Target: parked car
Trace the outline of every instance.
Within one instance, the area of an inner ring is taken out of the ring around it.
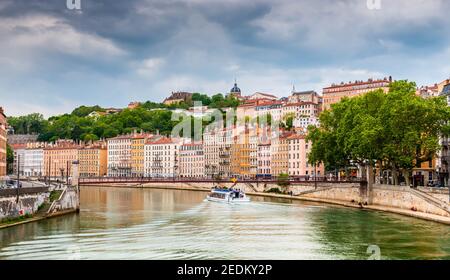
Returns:
[[[427,185],[427,187],[437,188],[441,188],[445,187],[441,184],[441,182],[436,180],[434,181],[429,181]]]

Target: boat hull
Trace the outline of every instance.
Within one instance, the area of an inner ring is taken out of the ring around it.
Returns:
[[[207,200],[213,202],[228,203],[232,204],[249,203],[250,201],[250,199],[246,197],[241,199],[224,199],[207,196],[206,199]]]

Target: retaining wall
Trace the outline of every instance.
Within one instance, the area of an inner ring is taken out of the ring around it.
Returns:
[[[49,196],[48,188],[31,188],[29,189],[19,189],[19,199],[17,202],[17,190],[2,190],[0,193],[0,221],[9,218],[15,218],[23,215],[30,214],[34,214],[43,203],[48,200]]]

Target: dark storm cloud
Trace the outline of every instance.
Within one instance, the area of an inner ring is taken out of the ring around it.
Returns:
[[[234,78],[238,78],[241,88],[247,92],[266,91],[285,96],[295,82],[300,89],[319,89],[328,83],[388,75],[416,80],[420,83],[432,83],[449,75],[450,67],[442,63],[450,58],[450,20],[446,13],[450,8],[450,2],[445,0],[382,0],[381,10],[369,10],[365,0],[254,0],[250,1],[228,0],[81,0],[82,12],[73,11],[66,9],[66,0],[0,0],[0,95],[12,92],[26,99],[33,95],[36,106],[22,106],[11,94],[4,98],[7,107],[14,113],[41,110],[48,113],[66,111],[77,105],[87,103],[108,106],[122,106],[131,100],[162,100],[171,90],[190,90],[211,93],[228,91]]]

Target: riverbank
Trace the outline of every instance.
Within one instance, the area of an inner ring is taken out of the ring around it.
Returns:
[[[0,198],[0,210],[1,216],[0,229],[7,228],[65,215],[73,213],[79,212],[79,194],[76,188],[70,187],[66,187],[63,189],[50,191],[49,187],[44,187],[42,188],[26,188],[20,189],[20,192],[7,190],[2,192]]]
[[[267,197],[288,199],[302,201],[314,202],[327,204],[336,205],[364,210],[370,210],[383,212],[387,212],[420,219],[430,221],[436,222],[448,225],[450,225],[450,218],[432,214],[426,213],[417,212],[410,210],[405,210],[392,207],[369,205],[360,205],[356,203],[350,203],[342,201],[323,199],[313,198],[301,197],[286,195],[266,193],[250,193],[247,195],[254,196],[258,196]]]
[[[67,210],[54,213],[47,215],[39,216],[41,215],[34,216],[20,221],[3,224],[0,224],[0,229],[3,229],[21,225],[31,223],[48,219],[61,216],[80,212],[76,209],[71,209],[73,210]]]
[[[249,196],[254,196],[276,198],[301,201],[314,202],[366,210],[386,212],[444,224],[450,226],[450,216],[445,216],[445,212],[441,209],[432,209],[434,212],[441,210],[442,215],[424,212],[432,208],[436,205],[425,205],[424,207],[422,202],[410,206],[412,207],[402,205],[397,201],[388,201],[392,205],[399,205],[399,207],[394,207],[387,205],[382,205],[361,203],[360,197],[356,196],[357,191],[355,186],[351,187],[335,187],[335,191],[330,187],[323,186],[316,190],[310,186],[305,186],[306,191],[296,195],[288,195],[255,191],[246,186],[242,186]],[[176,183],[169,185],[157,185],[149,183],[141,185],[131,184],[99,185],[87,185],[84,187],[105,187],[128,188],[139,188],[179,190],[183,190],[207,192],[211,189],[211,185],[202,184],[198,184],[198,186],[194,186],[190,184],[182,184]],[[408,190],[404,188],[393,189],[393,188],[387,191],[395,193],[394,198],[401,199],[406,195],[398,196],[397,193]],[[383,187],[376,190],[385,192],[381,195],[386,196],[387,188]],[[416,205],[420,205],[419,209],[424,209],[423,212],[417,210]],[[313,196],[320,193],[317,198]],[[337,197],[345,199],[332,199]],[[339,195],[335,195],[337,190]],[[327,196],[331,198],[323,198]]]

